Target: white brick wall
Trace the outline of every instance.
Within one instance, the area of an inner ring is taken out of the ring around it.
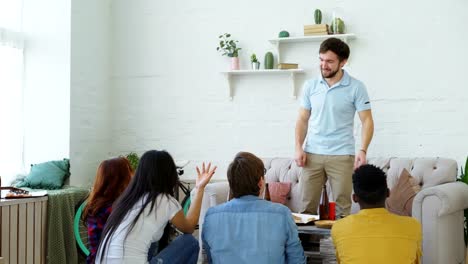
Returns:
[[[109,71],[110,67],[109,60],[109,42],[111,32],[109,14],[109,0],[102,1],[84,0],[72,1],[71,32],[71,62],[70,145],[71,175],[70,184],[75,185],[90,185],[94,178],[98,164],[110,155],[111,139],[109,132],[111,116],[109,110],[111,101],[109,87]]]
[[[299,101],[292,100],[288,76],[247,76],[234,78],[234,100],[229,102],[227,85],[220,71],[228,70],[229,60],[216,52],[217,36],[225,32],[232,33],[241,46],[241,68],[248,69],[250,53],[256,53],[263,65],[263,54],[274,50],[267,40],[277,36],[279,30],[288,30],[292,36],[301,36],[303,24],[312,24],[314,8],[321,8],[324,14],[324,22],[328,22],[333,8],[339,5],[349,32],[357,33],[357,39],[350,42],[351,58],[348,69],[352,74],[366,83],[372,100],[376,131],[368,154],[374,156],[444,156],[463,161],[468,152],[468,144],[464,136],[468,134],[468,125],[463,121],[468,115],[468,90],[463,78],[468,54],[464,51],[468,37],[464,32],[464,14],[468,7],[468,3],[462,0],[450,6],[441,0],[432,1],[430,5],[421,0],[410,2],[399,0],[383,4],[368,0],[360,1],[267,1],[139,1],[113,1],[110,11],[111,26],[108,44],[105,39],[107,10],[101,5],[95,12],[103,12],[102,16],[90,20],[76,14],[71,22],[87,24],[73,27],[77,33],[72,33],[72,60],[74,45],[80,44],[75,54],[77,61],[72,62],[72,129],[71,150],[72,164],[87,172],[85,178],[96,169],[83,168],[86,149],[91,153],[88,161],[108,153],[115,155],[132,151],[142,152],[152,148],[169,150],[175,158],[192,160],[186,171],[186,177],[193,175],[193,166],[203,160],[212,160],[221,167],[216,178],[224,178],[227,164],[238,151],[245,150],[264,157],[293,155],[294,128]],[[284,62],[297,62],[308,72],[299,81],[316,76],[318,43],[289,44],[282,48]],[[97,79],[104,84],[107,70],[110,76],[108,101],[104,92],[97,97],[73,96],[83,89],[89,92]],[[73,81],[77,70],[91,70],[99,67],[96,77],[83,75],[83,88]],[[89,110],[109,103],[110,107],[108,118],[109,130],[105,126],[106,115],[90,116]],[[91,44],[101,48],[97,50],[85,47],[83,29],[101,35]],[[106,70],[100,50],[109,44],[111,67]],[[85,58],[78,57],[82,52],[90,56]],[[74,130],[84,132],[74,136]],[[95,145],[94,136],[101,144]],[[79,105],[83,111],[77,111]]]

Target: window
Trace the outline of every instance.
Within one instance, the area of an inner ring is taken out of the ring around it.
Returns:
[[[0,175],[2,178],[2,185],[9,185],[16,175],[24,171],[23,158],[23,72],[23,44],[21,30],[21,23],[22,1],[16,0],[0,0],[0,125]]]

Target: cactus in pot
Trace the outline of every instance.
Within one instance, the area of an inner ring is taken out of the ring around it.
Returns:
[[[322,13],[320,9],[316,9],[314,13],[314,16],[315,24],[321,24],[322,18]]]
[[[260,63],[257,58],[255,53],[254,52],[251,56],[251,62],[253,71],[254,70],[258,70],[260,67]]]

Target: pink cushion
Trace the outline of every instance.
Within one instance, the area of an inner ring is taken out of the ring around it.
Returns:
[[[284,204],[286,204],[287,198],[288,200],[289,193],[291,189],[291,183],[289,182],[269,182],[268,184],[271,200],[273,202]]]

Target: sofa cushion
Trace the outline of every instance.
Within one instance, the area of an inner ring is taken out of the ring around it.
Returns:
[[[398,180],[396,184],[390,191],[390,196],[386,200],[386,206],[389,211],[395,214],[405,216],[412,216],[412,206],[414,198],[421,188],[414,178],[410,174],[406,169],[403,169]]]
[[[284,205],[286,205],[286,203],[289,197],[289,195],[291,188],[291,183],[289,182],[269,182],[268,184],[271,200],[273,202],[280,203]]]
[[[48,190],[59,189],[63,186],[64,182],[70,175],[70,166],[69,159],[64,159],[62,160],[50,161],[38,164],[32,164],[30,173],[26,176],[24,180],[16,185],[16,187],[29,187],[35,189],[46,189]]]
[[[302,188],[299,180],[301,174],[302,168],[298,167],[294,161],[294,159],[288,158],[263,158],[264,165],[267,170],[265,177],[266,182],[286,182],[291,184],[290,192],[287,200],[285,205],[290,208],[294,212],[300,212],[302,204],[301,200],[302,194]]]

